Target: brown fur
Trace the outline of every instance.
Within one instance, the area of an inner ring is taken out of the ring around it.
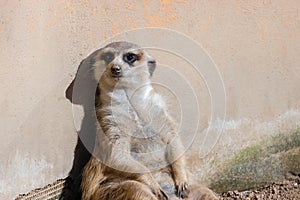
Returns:
[[[110,44],[94,55],[95,62],[93,67],[98,68],[98,74],[94,74],[100,78],[98,85],[100,94],[98,103],[96,107],[97,116],[101,129],[98,130],[97,137],[99,143],[95,145],[94,153],[85,167],[83,171],[81,187],[83,192],[82,200],[110,199],[121,200],[132,199],[141,200],[147,199],[151,200],[160,199],[177,199],[181,197],[188,199],[217,199],[211,190],[202,186],[189,186],[188,179],[185,167],[185,159],[183,153],[184,149],[171,118],[168,114],[162,99],[153,89],[151,85],[150,78],[155,67],[155,61],[147,53],[136,45],[124,42],[120,42]],[[136,54],[138,59],[132,63],[126,61],[124,57],[128,52]],[[122,71],[120,76],[114,76],[112,70],[114,66],[120,66]],[[108,61],[103,58],[106,52],[112,52],[114,57]]]

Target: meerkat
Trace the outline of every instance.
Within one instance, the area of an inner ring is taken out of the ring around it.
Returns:
[[[155,92],[150,79],[156,67],[156,62],[145,50],[134,44],[126,42],[114,42],[93,53],[93,66],[95,73],[95,77],[98,81],[98,101],[96,107],[96,113],[100,128],[96,134],[97,140],[93,154],[83,170],[81,187],[83,200],[106,199],[122,200],[126,199],[141,200],[147,199],[151,200],[162,199],[218,199],[210,189],[201,186],[189,185],[185,164],[184,149],[174,123],[167,111],[164,101],[160,95]]]

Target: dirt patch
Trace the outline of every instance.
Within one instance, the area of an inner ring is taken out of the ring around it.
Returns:
[[[287,178],[287,180],[270,184],[263,187],[257,188],[252,190],[242,191],[230,191],[226,192],[221,195],[220,200],[262,200],[266,199],[287,200],[296,200],[300,199],[300,175],[294,175],[290,174]],[[58,200],[63,187],[64,180],[59,180],[54,183],[46,186],[44,188],[36,189],[27,194],[22,194],[17,197],[16,200]]]
[[[230,199],[239,200],[258,200],[269,199],[292,200],[296,200],[300,199],[300,175],[296,176],[292,174],[289,178],[289,180],[285,180],[280,182],[273,183],[263,187],[251,190],[239,192],[240,191],[232,191],[226,192],[222,194],[220,200],[232,200]]]
[[[249,200],[272,199],[292,200],[296,200],[300,199],[300,174],[296,175],[291,174],[287,175],[287,179],[282,181],[270,184],[263,187],[257,188],[252,190],[242,191],[236,191],[238,190],[225,192],[220,195],[220,200],[228,200],[233,199],[237,200],[242,199]],[[17,197],[16,200],[34,200],[32,199],[39,200],[58,200],[63,187],[64,180],[59,180],[54,183],[48,185],[42,188],[36,189],[32,191],[27,194],[22,194]]]

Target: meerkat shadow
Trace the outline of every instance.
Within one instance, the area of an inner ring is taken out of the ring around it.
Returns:
[[[77,143],[75,147],[74,154],[73,163],[68,175],[65,181],[62,193],[60,197],[61,200],[80,200],[82,192],[80,186],[82,178],[82,171],[84,167],[89,160],[94,147],[95,142],[95,138],[97,127],[96,125],[97,121],[95,116],[94,109],[95,102],[91,104],[91,101],[96,101],[97,95],[98,90],[93,87],[98,84],[93,78],[86,75],[86,73],[79,73],[80,69],[85,67],[82,67],[83,60],[78,69],[76,76],[70,84],[65,91],[65,97],[74,105],[78,105],[82,106],[83,110],[83,117],[81,121],[80,129],[77,133]],[[76,114],[73,109],[73,116]],[[90,71],[86,69],[82,70]]]

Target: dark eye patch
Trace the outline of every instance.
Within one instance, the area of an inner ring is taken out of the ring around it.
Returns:
[[[101,56],[101,60],[104,60],[107,64],[111,62],[114,58],[114,54],[111,52],[105,52],[107,53],[103,53]]]
[[[136,61],[139,59],[138,55],[137,55],[133,53],[127,53],[123,56],[123,60],[127,63],[131,65]]]

